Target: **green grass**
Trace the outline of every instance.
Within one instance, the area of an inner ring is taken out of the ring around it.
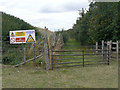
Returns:
[[[4,88],[117,88],[118,86],[118,66],[116,62],[115,61],[111,61],[110,65],[89,65],[84,67],[80,66],[76,67],[55,68],[53,70],[47,71],[45,70],[45,66],[43,65],[35,67],[31,64],[26,64],[23,68],[22,66],[18,68],[13,68],[13,67],[9,65],[3,65],[3,71],[2,76],[3,74],[2,80],[3,80],[2,84]],[[66,46],[69,45],[73,45],[73,46],[77,45],[79,46],[79,43],[74,40],[69,40],[71,41],[68,41],[63,49],[82,49],[79,47],[75,47],[73,48]],[[68,52],[65,54],[72,54],[74,53]]]
[[[28,66],[17,68],[13,68],[10,66],[3,66],[3,76],[2,78],[3,82],[3,87],[6,88],[114,88],[118,87],[118,68],[116,63],[114,62],[112,62],[111,65],[105,65],[89,66],[82,68],[84,67],[77,67],[61,68],[48,71],[47,71],[42,67],[36,67],[36,68],[32,66]]]
[[[81,56],[60,56],[58,57],[57,55],[57,59],[60,58],[58,59],[62,59],[71,58],[67,60],[62,61],[64,60],[60,61],[56,60],[58,61],[54,61],[54,63],[67,62],[80,62],[81,61],[82,62],[83,61],[83,57],[82,54],[83,54],[82,50],[90,49],[91,49],[93,48],[82,46],[81,47],[80,42],[78,42],[74,39],[68,39],[70,40],[66,43],[65,44],[63,48],[61,49],[66,50],[80,50],[82,51],[76,52],[70,52],[72,51],[66,52],[60,52],[56,54],[60,54],[62,55],[66,54],[70,54],[68,55],[73,54],[81,54]],[[103,56],[101,55],[86,55],[84,56],[85,60],[84,58],[85,63],[83,64],[94,64],[98,63],[96,64],[101,63],[105,63],[106,62],[107,64],[107,58],[105,59],[106,61],[102,62],[104,61],[100,62],[94,62],[98,60],[100,60],[98,61],[103,60]],[[84,54],[94,54],[92,53],[96,54],[96,51],[84,51]],[[81,65],[84,63],[73,63],[71,64],[64,64],[65,65]],[[59,65],[53,65],[56,66],[63,66],[63,64],[58,64]],[[87,61],[94,61],[92,62],[85,62]],[[90,58],[91,59],[86,59],[86,58]],[[53,58],[56,59],[56,57]],[[77,58],[75,59],[74,59],[72,58]],[[97,52],[100,53],[102,52]],[[78,58],[80,59],[76,59]]]

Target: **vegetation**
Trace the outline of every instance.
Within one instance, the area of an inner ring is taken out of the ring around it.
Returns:
[[[76,22],[76,24],[74,24],[73,28],[67,31],[71,34],[70,35],[74,36],[75,39],[81,43],[81,45],[85,45],[94,44],[96,41],[101,42],[101,40],[105,40],[106,41],[110,40],[117,41],[115,40],[120,40],[120,27],[119,23],[120,21],[119,14],[120,14],[119,10],[118,10],[120,6],[119,7],[120,2],[91,2],[89,6],[89,10],[87,11],[83,9],[82,9],[80,13],[81,17]]]
[[[2,15],[2,36],[4,36],[2,39],[2,40],[9,41],[9,38],[6,36],[9,36],[9,31],[20,30],[34,29],[36,28],[34,27],[21,19],[18,18],[11,15],[7,14],[3,12]],[[7,37],[7,38],[6,39],[6,37]]]
[[[2,12],[2,42],[3,40],[2,45],[2,51],[3,49],[2,55],[3,53],[2,60],[3,64],[16,64],[20,63],[23,59],[23,52],[22,54],[23,50],[23,46],[26,46],[26,48],[30,48],[31,46],[31,44],[27,44],[25,45],[21,44],[15,45],[10,45],[9,36],[9,31],[20,30],[29,30],[33,29],[37,30],[35,31],[37,33],[35,33],[36,35],[36,39],[37,41],[40,40],[41,36],[41,34],[38,30],[35,29],[37,28],[33,26],[24,21],[23,20],[8,14]],[[28,50],[26,51],[30,53],[32,51]],[[29,59],[32,55],[31,56],[32,52],[29,57]]]
[[[44,67],[34,67],[30,65],[25,65],[24,67],[14,68],[10,66],[3,65],[2,74],[2,82],[3,88],[117,88],[118,86],[118,70],[117,63],[113,62],[111,62],[111,63],[109,66],[107,65],[88,66],[82,67],[77,67],[61,68],[48,71],[46,71]]]
[[[81,66],[77,67],[59,68],[55,68],[52,70],[47,71],[46,72],[44,64],[39,67],[34,67],[29,63],[25,64],[25,66],[23,67],[16,68],[12,68],[12,67],[7,65],[3,65],[3,71],[2,84],[4,88],[117,88],[118,86],[118,67],[116,62],[111,61],[110,64],[111,65],[99,65],[91,66],[91,65],[83,67]],[[64,48],[62,49],[68,50],[72,49],[77,50],[75,49],[80,49],[80,43],[73,39],[66,42]],[[70,47],[71,46],[73,47]]]
[[[111,60],[109,65],[100,65],[90,66],[80,67],[82,66],[77,67],[61,68],[48,71],[45,70],[45,66],[43,64],[39,67],[32,66],[31,63],[26,63],[24,67],[14,68],[11,67],[11,65],[3,65],[2,82],[3,88],[117,88],[118,86],[118,67],[117,63]],[[119,5],[120,3],[106,3],[100,2],[102,3],[94,2],[96,3],[91,2],[90,6],[88,11],[85,11],[83,8],[80,14],[82,16],[75,22],[77,22],[73,27],[73,28],[66,31],[64,30],[56,32],[56,34],[62,34],[63,40],[65,44],[64,45],[63,49],[68,49],[68,50],[72,49],[76,50],[77,49],[81,49],[80,45],[87,45],[94,44],[97,40],[99,43],[102,39],[108,41],[106,40],[111,40],[115,41],[116,40],[120,40],[120,28],[119,23],[120,19],[117,19],[119,15],[118,11]],[[13,30],[36,29],[36,27],[33,26],[16,17],[3,13],[3,25],[2,23],[3,29],[3,34],[2,32],[3,40],[3,63],[6,64],[17,64],[21,62],[23,58],[23,53],[22,49],[24,45],[22,47],[22,44],[18,45],[10,45],[9,42],[5,42],[5,41],[9,41],[9,30]],[[26,45],[27,48],[26,53],[28,57],[26,57],[27,59],[32,57],[32,51],[31,44]],[[41,32],[40,34],[38,27],[36,31],[36,37],[39,42],[41,41]],[[41,46],[41,43],[39,43],[36,49],[38,54],[41,49],[39,46]],[[54,38],[50,35],[54,34],[51,32],[48,32],[52,34],[48,35],[52,38]],[[73,54],[75,53],[67,52],[69,54]],[[42,33],[44,33],[44,30],[42,30]],[[83,46],[82,49],[86,49]],[[68,58],[72,58],[72,55],[71,57]]]
[[[68,32],[64,30],[60,31],[57,31],[56,34],[58,34],[56,35],[61,34],[64,42],[65,43],[70,39],[69,36]]]

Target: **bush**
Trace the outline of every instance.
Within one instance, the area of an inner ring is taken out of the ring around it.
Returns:
[[[68,37],[69,38],[67,33],[65,32],[63,32],[62,35],[64,43],[66,43],[68,41]]]
[[[11,52],[10,50],[8,51],[7,52],[3,54],[2,61],[2,63],[7,65],[7,64],[11,65],[9,64],[13,65],[17,64],[21,62],[22,62],[23,58],[23,55],[20,55],[23,53],[15,52],[12,50]]]

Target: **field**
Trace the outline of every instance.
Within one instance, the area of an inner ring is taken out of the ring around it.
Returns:
[[[6,88],[114,88],[118,87],[118,68],[116,63],[114,62],[113,62],[109,65],[110,66],[106,65],[88,66],[83,68],[84,67],[75,67],[63,68],[55,69],[50,71],[46,71],[44,68],[40,67],[27,66],[18,68],[14,68],[10,66],[3,66],[3,87]]]
[[[117,88],[118,86],[118,66],[117,64],[113,59],[110,64],[111,65],[97,65],[91,66],[91,65],[83,67],[81,66],[76,67],[60,68],[48,71],[46,71],[44,66],[43,65],[39,67],[35,67],[31,64],[32,65],[28,64],[23,67],[15,68],[11,67],[13,66],[3,65],[3,79],[2,77],[3,83],[3,87],[6,88]],[[71,41],[66,44],[70,45],[68,44],[75,45],[79,45],[74,41],[74,44],[72,44],[73,42],[72,43]],[[68,49],[70,48],[64,47],[64,49]],[[75,48],[73,49],[77,49],[79,48]]]

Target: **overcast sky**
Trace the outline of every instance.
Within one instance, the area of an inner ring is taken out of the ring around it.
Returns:
[[[50,29],[48,30],[57,31],[59,29],[61,30],[62,28],[67,29],[72,28],[73,25],[76,21],[77,17],[79,17],[78,10],[82,10],[80,9],[84,8],[88,9],[89,5],[88,0],[0,0],[0,11],[2,11],[7,13],[18,17],[24,20],[32,25],[39,27],[44,28],[44,26],[46,26]]]

